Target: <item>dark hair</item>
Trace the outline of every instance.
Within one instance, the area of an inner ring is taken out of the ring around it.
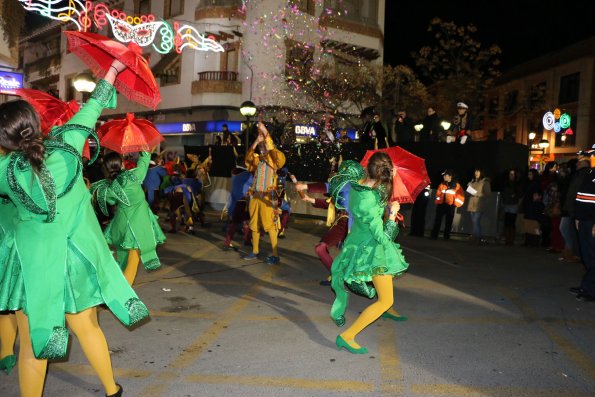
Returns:
[[[474,181],[478,181],[484,178],[485,177],[483,169],[479,167],[475,167],[474,169],[474,173],[472,179]],[[475,173],[477,171],[479,171],[480,175],[481,176],[477,179],[476,180]]]
[[[383,195],[382,199],[385,203],[392,197],[393,187],[393,166],[392,161],[386,153],[380,152],[375,152],[370,158],[366,169],[369,177],[378,181],[379,185],[383,186]]]
[[[104,172],[106,178],[110,180],[114,180],[119,175],[122,170],[122,158],[120,154],[115,152],[111,152],[103,156],[103,164],[102,164]]]
[[[10,101],[0,105],[0,146],[8,151],[17,151],[22,152],[31,165],[35,172],[39,172],[44,160],[45,149],[40,132],[40,123],[38,114],[30,104],[23,100]]]

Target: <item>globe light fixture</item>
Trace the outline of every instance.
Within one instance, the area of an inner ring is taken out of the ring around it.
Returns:
[[[245,140],[244,138],[245,144],[245,153],[247,153],[249,144],[249,132],[251,127],[250,122],[250,118],[256,114],[257,110],[256,106],[253,102],[248,100],[243,102],[240,107],[240,112],[246,119]]]
[[[528,135],[529,140],[532,141],[535,139],[536,135],[536,133],[532,131],[532,133],[531,131]]]
[[[240,109],[240,113],[245,117],[251,117],[255,115],[257,110],[255,105],[253,102],[249,101],[245,101],[241,104]]]
[[[93,75],[87,72],[83,72],[75,76],[72,83],[75,89],[79,92],[85,92],[89,93],[93,91],[96,85]]]
[[[451,123],[447,121],[442,121],[440,124],[441,126],[445,131],[449,129],[451,125]]]
[[[419,132],[423,129],[424,125],[420,123],[421,124],[416,124],[414,127],[414,129],[418,132]]]

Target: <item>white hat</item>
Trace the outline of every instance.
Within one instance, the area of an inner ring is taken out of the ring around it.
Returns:
[[[460,103],[457,103],[457,108],[461,108],[468,109],[468,105],[462,102],[458,102]]]

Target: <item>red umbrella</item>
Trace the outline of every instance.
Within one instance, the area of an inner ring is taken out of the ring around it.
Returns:
[[[135,118],[134,113],[127,113],[126,118],[107,122],[100,127],[98,131],[101,146],[122,154],[143,151],[149,151],[160,142],[164,139],[154,125],[154,124],[147,120]]]
[[[68,49],[75,54],[91,69],[95,76],[103,79],[114,59],[117,59],[128,67],[123,72],[119,73],[114,84],[115,88],[128,99],[153,109],[156,108],[161,99],[159,89],[147,60],[142,55],[142,50],[135,42],[130,42],[127,47],[120,43],[98,34],[86,32],[70,31],[65,31],[68,41]]]
[[[395,168],[393,179],[393,194],[390,201],[397,201],[402,204],[405,203],[413,203],[418,195],[430,182],[425,164],[425,160],[397,146],[374,150],[368,150],[360,163],[365,167],[373,154],[377,152],[384,152],[389,155]]]
[[[79,105],[74,99],[67,103],[45,92],[32,89],[17,89],[16,94],[25,100],[39,113],[41,133],[45,136],[47,136],[52,127],[64,125],[79,110]],[[89,143],[86,142],[82,154],[84,158],[91,159]]]

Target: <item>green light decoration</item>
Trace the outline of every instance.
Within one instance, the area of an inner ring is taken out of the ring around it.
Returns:
[[[570,127],[571,123],[571,118],[569,114],[565,113],[563,113],[560,117],[559,123],[560,121],[560,127],[563,129]]]

